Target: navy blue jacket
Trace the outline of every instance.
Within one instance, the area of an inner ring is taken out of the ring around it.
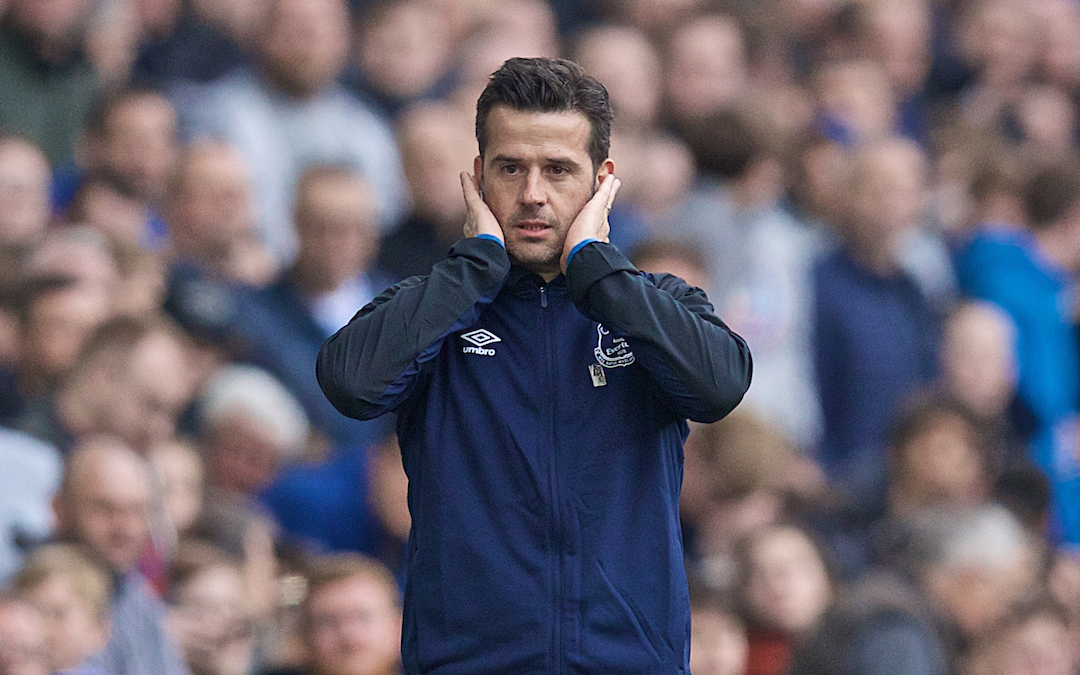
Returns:
[[[405,672],[447,675],[589,673],[609,675],[688,672],[689,607],[678,512],[686,418],[712,422],[734,409],[749,385],[752,362],[746,345],[715,316],[703,292],[670,275],[652,276],[637,271],[615,247],[597,241],[576,253],[566,275],[549,282],[511,263],[498,241],[461,239],[427,277],[409,278],[380,295],[324,346],[318,361],[318,379],[329,399],[346,415],[366,419],[396,410],[413,522],[409,543],[403,634]]]

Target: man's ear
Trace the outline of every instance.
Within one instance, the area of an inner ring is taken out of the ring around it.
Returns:
[[[600,184],[606,176],[614,173],[614,161],[607,157],[601,164],[597,171],[594,187],[594,191],[599,189]]]
[[[482,156],[479,155],[474,158],[473,174],[476,178],[478,186],[478,191],[482,199],[484,198],[483,187],[483,161]]]

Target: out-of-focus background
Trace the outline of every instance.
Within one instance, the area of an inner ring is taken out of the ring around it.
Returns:
[[[465,213],[457,173],[472,167],[474,102],[491,72],[512,55],[574,58],[608,87],[616,113],[611,152],[624,186],[611,213],[612,239],[643,271],[675,273],[708,291],[718,313],[751,347],[756,372],[747,399],[727,421],[693,428],[686,445],[682,515],[693,606],[692,668],[695,675],[1077,675],[1080,653],[1080,301],[1074,289],[1080,268],[1080,3],[1068,0],[4,0],[0,2],[0,634],[0,675],[45,675],[70,669],[101,675],[389,674],[398,671],[407,485],[390,420],[360,423],[337,415],[318,390],[313,365],[320,344],[389,283],[429,270],[460,235]]]

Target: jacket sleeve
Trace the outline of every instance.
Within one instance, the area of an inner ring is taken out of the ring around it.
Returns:
[[[629,338],[637,359],[655,379],[673,410],[694,421],[707,422],[718,420],[735,408],[750,385],[752,366],[751,356],[745,341],[733,332],[716,316],[704,292],[671,275],[660,275],[653,279],[639,271],[612,245],[594,241],[574,254],[567,272],[568,287],[573,301],[586,316]]]
[[[393,410],[410,396],[423,366],[438,354],[446,337],[473,324],[487,305],[495,298],[508,276],[510,265],[506,252],[498,242],[481,238],[461,239],[452,247],[448,258],[434,265],[429,276],[407,278],[378,296],[323,345],[316,364],[317,379],[328,400],[344,415],[358,419],[370,419]]]

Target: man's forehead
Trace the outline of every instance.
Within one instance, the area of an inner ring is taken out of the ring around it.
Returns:
[[[487,119],[487,155],[509,154],[542,148],[549,152],[561,154],[579,153],[587,158],[591,126],[587,117],[580,111],[563,111],[545,112],[517,110],[506,106],[495,106]]]

